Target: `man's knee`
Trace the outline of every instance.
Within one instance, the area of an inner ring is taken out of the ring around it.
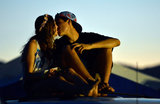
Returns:
[[[65,45],[67,46],[63,49],[66,51],[68,50],[69,52],[71,50],[71,46],[69,45]]]
[[[105,49],[101,49],[101,54],[112,55],[112,48],[103,48]]]
[[[64,51],[69,52],[73,52],[74,54],[75,50],[75,49],[72,48],[71,45],[67,45],[64,50]]]

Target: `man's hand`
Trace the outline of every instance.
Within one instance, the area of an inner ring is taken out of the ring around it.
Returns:
[[[92,45],[90,44],[83,44],[79,43],[76,43],[72,44],[73,49],[78,48],[78,53],[83,54],[81,53],[85,50],[91,50],[92,49]]]

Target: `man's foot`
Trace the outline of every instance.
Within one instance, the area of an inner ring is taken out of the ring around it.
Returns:
[[[89,91],[88,92],[87,96],[98,97],[99,96],[98,91],[98,86],[101,81],[101,79],[99,75],[100,74],[96,74],[95,80],[97,81],[90,81],[92,80],[88,81],[88,83],[90,87]]]
[[[103,94],[104,93],[114,93],[115,91],[115,89],[108,85],[110,84],[102,82],[101,82],[98,87],[100,87],[98,89],[99,93]]]
[[[94,87],[89,90],[91,91],[89,91],[87,96],[92,97],[98,97],[98,85],[94,86]]]

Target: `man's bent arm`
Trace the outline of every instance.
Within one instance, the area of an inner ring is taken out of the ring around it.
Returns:
[[[108,39],[97,42],[90,44],[91,45],[91,49],[102,48],[112,48],[116,47],[120,45],[120,40],[115,38],[112,38]]]

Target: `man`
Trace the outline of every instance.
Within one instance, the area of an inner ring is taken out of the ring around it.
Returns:
[[[77,23],[77,21],[76,16],[72,13],[67,11],[63,11],[63,12],[56,14],[55,18],[58,26],[58,31],[59,35],[65,37],[67,40],[67,42],[63,41],[65,44],[70,44],[70,45],[74,51],[75,49],[78,55],[75,57],[80,56],[76,59],[78,59],[77,63],[79,63],[79,67],[85,66],[92,76],[93,75],[96,73],[99,73],[101,77],[101,82],[98,87],[98,91],[101,93],[114,92],[115,90],[110,86],[109,85],[109,80],[113,63],[112,62],[112,52],[113,48],[120,45],[120,41],[118,39],[101,35],[96,33],[84,33],[83,34],[81,25]]]

